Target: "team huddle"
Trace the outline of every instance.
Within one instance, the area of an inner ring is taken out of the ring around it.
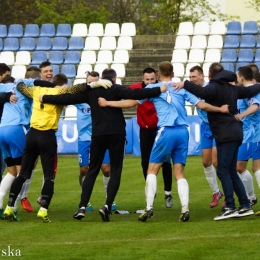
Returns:
[[[58,121],[65,105],[75,104],[77,108],[78,148],[80,172],[79,180],[82,191],[79,205],[73,217],[78,220],[85,218],[85,212],[92,210],[90,199],[97,175],[102,170],[106,198],[104,206],[100,208],[99,213],[103,221],[110,221],[111,211],[116,209],[115,198],[119,189],[124,157],[126,137],[125,122],[122,109],[137,105],[137,121],[140,127],[140,142],[142,166],[145,182],[146,207],[137,219],[144,222],[154,214],[153,207],[157,189],[157,174],[162,166],[165,195],[165,205],[168,209],[173,206],[171,193],[172,185],[172,175],[176,179],[181,206],[179,221],[184,223],[190,219],[189,204],[189,186],[184,174],[187,156],[189,136],[185,102],[190,102],[196,109],[202,121],[200,129],[202,158],[205,175],[213,195],[210,204],[212,208],[218,205],[220,199],[224,196],[222,211],[214,220],[220,220],[228,218],[249,216],[254,214],[252,207],[257,203],[252,177],[247,168],[247,162],[251,157],[253,161],[253,171],[260,189],[260,129],[258,125],[260,97],[259,72],[255,65],[239,67],[237,74],[226,70],[218,63],[213,63],[209,69],[209,82],[205,82],[202,67],[196,66],[190,69],[190,81],[175,83],[171,82],[174,75],[172,63],[166,61],[159,64],[157,80],[155,69],[148,68],[143,71],[143,81],[126,88],[116,84],[116,72],[112,69],[104,69],[100,81],[98,72],[87,73],[86,83],[68,87],[67,77],[62,74],[53,75],[50,62],[43,62],[39,67],[28,67],[24,80],[15,81],[10,75],[10,69],[4,64],[0,64],[0,114],[2,109],[0,128],[0,147],[8,172],[0,183],[0,218],[18,221],[17,206],[19,200],[26,211],[33,211],[27,196],[31,178],[39,157],[41,158],[44,178],[41,192],[38,202],[41,206],[36,216],[46,223],[50,222],[48,211],[54,191],[54,182],[57,166],[57,143],[55,133],[58,128]],[[3,209],[4,199],[10,188],[7,207]],[[238,198],[240,206],[236,208],[234,197],[234,191]],[[220,180],[223,192],[218,188],[217,175]]]

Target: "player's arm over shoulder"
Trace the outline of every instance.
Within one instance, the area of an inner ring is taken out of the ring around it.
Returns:
[[[19,83],[18,83],[16,87],[18,91],[22,93],[24,95],[31,98],[33,97],[33,93],[36,87],[31,87],[26,85],[22,82],[21,82]]]
[[[71,94],[75,94],[84,92],[90,89],[91,89],[91,87],[85,83],[80,83],[82,84],[78,84],[70,87],[71,86],[62,87],[58,89],[59,94],[64,94],[66,93]]]

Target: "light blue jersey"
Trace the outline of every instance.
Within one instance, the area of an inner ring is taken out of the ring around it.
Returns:
[[[7,92],[14,91],[16,96],[18,97],[18,101],[14,104],[12,104],[8,102],[5,103],[1,120],[0,127],[14,125],[22,125],[26,127],[28,127],[30,122],[31,113],[31,109],[32,99],[29,98],[23,95],[16,89],[16,84],[19,82],[14,83],[0,84],[0,88],[2,92]],[[34,80],[36,79],[29,79],[25,80],[22,80],[27,86],[33,86]],[[22,81],[20,80],[19,80],[20,83]]]
[[[201,121],[203,121],[208,124],[208,116],[206,111],[202,110],[197,107],[195,108],[197,111],[198,116],[203,120]],[[206,87],[208,85],[208,81],[206,84],[202,87]],[[205,100],[200,100],[203,101]]]
[[[255,143],[260,142],[260,123],[259,125],[260,119],[260,111],[258,108],[258,111],[251,115],[251,118],[254,129],[254,135],[253,142]],[[248,104],[249,106],[253,104],[258,104],[258,105],[260,109],[260,93],[255,96],[251,98],[248,99]]]
[[[163,84],[167,84],[167,90],[165,93],[161,93],[159,97],[149,98],[150,101],[155,102],[154,103],[158,118],[158,127],[168,127],[184,125],[188,126],[187,119],[187,113],[185,107],[185,101],[189,102],[195,106],[200,100],[195,96],[189,92],[184,89],[178,91],[174,91],[176,87],[171,87],[172,82],[161,82],[154,84],[150,84],[145,88],[150,88],[159,87]],[[144,102],[143,100],[139,102]]]
[[[75,104],[75,105],[77,108],[77,123],[78,137],[78,141],[91,141],[92,129],[91,110],[90,106],[88,104],[84,103],[80,104]]]
[[[251,119],[252,116],[251,115],[242,119],[243,125],[243,139],[242,143],[248,143],[253,141],[254,137],[254,128]],[[237,105],[239,112],[240,113],[244,112],[249,106],[248,101],[248,99],[240,99],[238,100],[237,101]]]

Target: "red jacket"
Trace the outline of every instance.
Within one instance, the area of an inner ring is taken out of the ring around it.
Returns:
[[[147,100],[143,103],[138,105],[137,110],[137,122],[141,129],[142,128],[154,130],[157,129],[158,118],[156,112],[154,105],[154,103],[149,101],[150,100]],[[128,87],[132,89],[144,88],[145,86],[143,82],[137,82],[139,83],[132,84],[132,85]]]

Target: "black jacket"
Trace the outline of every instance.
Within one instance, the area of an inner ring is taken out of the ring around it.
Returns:
[[[11,92],[5,93],[7,92],[1,92],[0,95],[0,121],[1,123],[1,119],[3,111],[4,104],[5,102],[9,102],[10,97],[12,94]]]
[[[229,105],[229,114],[220,113],[216,113],[208,112],[208,119],[211,130],[216,140],[216,143],[220,143],[234,141],[238,141],[242,142],[243,136],[242,122],[237,121],[234,116],[234,115],[238,113],[237,104],[237,100],[251,97],[255,95],[260,92],[260,84],[253,85],[248,87],[235,86],[228,83],[233,82],[237,79],[235,73],[228,71],[224,70],[215,75],[210,81],[206,87],[202,87],[194,84],[188,81],[185,81],[184,88],[193,94],[203,99],[208,103],[212,105],[220,107],[225,104]]]
[[[117,101],[123,99],[133,99],[135,100],[159,96],[161,93],[160,88],[158,87],[150,89],[137,89],[133,90],[122,86],[115,83],[111,88],[107,89],[107,90],[101,87],[99,88],[91,89],[83,93],[79,94],[46,95],[43,96],[43,103],[48,103],[66,105],[83,103],[87,103],[91,106],[92,128],[92,136],[108,135],[115,134],[126,134],[125,127],[125,121],[122,110],[121,108],[105,107],[100,107],[98,104],[98,98],[102,97],[109,101]]]

